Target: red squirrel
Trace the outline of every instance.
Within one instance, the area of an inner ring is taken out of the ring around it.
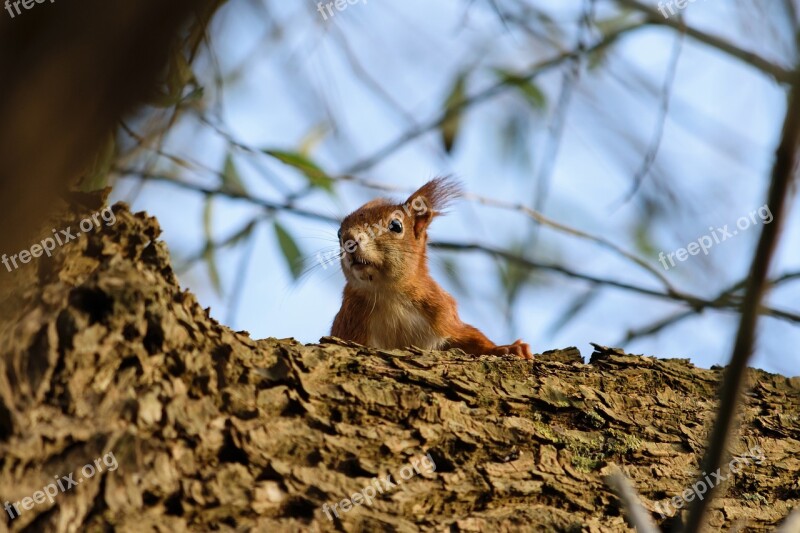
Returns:
[[[346,279],[342,305],[333,322],[331,336],[379,349],[398,349],[413,346],[428,350],[459,348],[471,355],[514,355],[531,360],[532,355],[529,345],[519,340],[509,345],[496,345],[476,328],[463,322],[459,317],[455,299],[435,282],[429,274],[427,254],[428,228],[432,220],[443,212],[450,202],[461,194],[460,184],[449,178],[437,178],[424,185],[410,196],[403,205],[383,198],[372,200],[342,220],[338,235],[341,248],[341,266]]]

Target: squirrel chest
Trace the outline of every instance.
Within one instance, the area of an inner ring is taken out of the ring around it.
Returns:
[[[374,303],[373,309],[369,316],[367,331],[368,345],[386,349],[407,346],[414,346],[427,350],[440,349],[445,343],[445,339],[437,334],[433,329],[429,321],[414,305],[411,301],[401,296],[382,297],[378,296]]]

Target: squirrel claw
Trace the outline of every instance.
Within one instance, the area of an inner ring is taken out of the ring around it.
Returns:
[[[494,351],[494,355],[514,355],[525,360],[529,360],[533,359],[533,355],[528,344],[519,339],[517,339],[512,345],[497,346]]]

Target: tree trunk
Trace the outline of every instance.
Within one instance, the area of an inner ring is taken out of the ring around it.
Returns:
[[[0,250],[10,254],[19,250],[33,238],[33,229],[52,212],[62,193],[75,185],[108,142],[108,136],[117,129],[123,117],[157,95],[157,84],[170,56],[181,50],[189,39],[182,35],[192,29],[201,35],[209,19],[222,0],[137,0],[123,3],[104,0],[35,1],[16,2],[19,15],[5,2],[0,3],[0,118],[0,228]]]
[[[80,220],[100,209],[102,199],[84,195],[66,214],[45,227],[72,228],[79,238],[13,272],[0,272],[0,317],[0,492],[1,532],[10,531],[318,531],[444,530],[461,531],[627,531],[617,499],[602,480],[617,464],[629,475],[655,519],[667,526],[681,492],[689,499],[703,495],[701,486],[689,491],[713,416],[720,369],[698,369],[685,360],[634,356],[598,346],[586,365],[575,348],[545,353],[532,362],[498,357],[470,357],[461,352],[380,351],[326,339],[308,347],[291,340],[254,340],[215,322],[189,292],[180,291],[155,220],[118,204],[115,224],[83,233],[75,230]],[[742,423],[730,452],[739,473],[724,472],[723,497],[712,503],[712,528],[746,525],[756,531],[770,528],[800,502],[800,380],[753,370]]]

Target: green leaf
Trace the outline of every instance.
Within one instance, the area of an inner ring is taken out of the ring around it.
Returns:
[[[252,232],[255,228],[259,220],[258,219],[254,219],[234,234],[226,239],[225,244],[227,246],[232,246],[238,244],[246,239],[251,236]]]
[[[298,246],[293,238],[281,224],[275,222],[274,226],[279,245],[285,259],[292,275],[293,279],[297,280],[303,271],[303,267],[302,254]]]
[[[547,104],[546,96],[537,85],[525,77],[504,69],[496,68],[494,72],[504,84],[516,88],[519,93],[528,103],[533,109],[539,111],[545,109]]]
[[[185,86],[195,78],[191,68],[186,59],[182,51],[178,50],[170,58],[169,65],[169,69],[167,77],[167,87],[170,95],[177,95],[182,94]]]
[[[636,13],[633,9],[622,8],[619,13],[608,18],[595,20],[594,23],[596,27],[604,37],[617,32],[625,27],[630,25],[633,18]]]
[[[212,243],[212,229],[213,207],[213,196],[209,195],[206,198],[206,202],[204,206],[203,217],[203,227],[205,238],[208,243]]]
[[[203,254],[203,258],[207,266],[210,280],[215,291],[220,296],[223,294],[221,280],[216,262],[212,233],[212,223],[213,197],[209,195],[206,198],[203,214],[203,227],[206,243]]]
[[[330,128],[327,123],[323,122],[313,127],[304,137],[300,142],[298,152],[304,156],[308,157],[311,152],[316,148],[320,142],[322,142],[329,132]]]
[[[609,46],[602,46],[595,49],[588,53],[587,70],[591,71],[595,71],[604,65],[608,57]]]
[[[458,75],[445,102],[445,117],[440,126],[441,137],[446,151],[450,153],[460,130],[463,113],[463,104],[466,98],[466,83],[467,73],[464,72]]]
[[[453,258],[443,258],[443,266],[445,274],[454,286],[457,292],[462,295],[468,295],[469,291],[467,285],[464,281],[458,264]]]
[[[285,164],[295,168],[304,174],[312,187],[320,188],[328,192],[333,192],[333,188],[334,180],[327,175],[319,166],[307,157],[298,153],[268,148],[261,150],[266,154],[277,159]]]
[[[222,188],[224,191],[239,195],[246,195],[247,193],[237,169],[231,153],[228,153],[225,160],[223,171],[221,175],[222,181]]]
[[[150,103],[157,107],[167,108],[179,104],[183,99],[183,94],[187,85],[191,82],[195,82],[195,76],[182,50],[178,49],[169,56],[165,82],[165,88],[159,90]]]
[[[93,160],[80,180],[79,187],[81,191],[88,192],[99,190],[103,188],[107,185],[108,176],[111,171],[116,155],[116,139],[114,133],[109,133],[102,147],[95,155]]]
[[[217,266],[213,247],[209,246],[204,251],[203,258],[207,266],[210,280],[217,295],[222,296],[223,293],[221,284],[221,280]]]

